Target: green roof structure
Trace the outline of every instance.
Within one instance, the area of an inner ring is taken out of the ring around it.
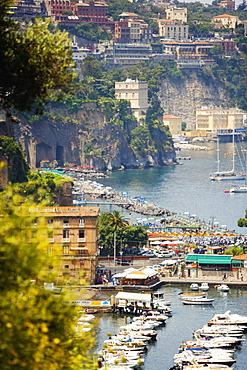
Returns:
[[[226,264],[230,265],[234,262],[234,265],[236,261],[231,261],[233,260],[232,259],[233,255],[225,255],[205,254],[188,254],[186,258],[185,262],[195,262],[199,264],[200,265],[205,264],[209,264],[226,265]]]

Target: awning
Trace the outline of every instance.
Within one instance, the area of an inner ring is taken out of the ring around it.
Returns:
[[[148,275],[140,271],[135,271],[131,273],[126,276],[126,279],[142,279],[144,280],[148,278]]]
[[[150,302],[151,300],[151,294],[149,293],[138,293],[122,292],[118,292],[116,296],[116,299],[128,300],[131,301],[131,300],[142,301]]]
[[[129,274],[137,270],[133,268],[128,268],[130,269],[127,269],[122,272],[117,273],[112,276],[114,278],[121,278],[125,277]]]

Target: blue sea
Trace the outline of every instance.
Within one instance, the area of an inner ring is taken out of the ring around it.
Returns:
[[[126,192],[132,197],[140,196],[146,201],[175,212],[182,215],[186,213],[191,215],[195,215],[205,222],[216,223],[220,226],[225,225],[231,230],[235,230],[237,233],[247,235],[247,229],[238,227],[236,222],[240,218],[244,218],[247,207],[247,193],[240,194],[226,193],[223,191],[228,190],[233,183],[240,185],[245,181],[211,181],[209,177],[210,173],[217,171],[216,142],[211,142],[200,145],[207,146],[209,150],[195,150],[179,151],[178,156],[191,156],[191,160],[180,160],[180,165],[158,168],[118,171],[112,173],[108,178],[98,180],[106,186],[110,186],[117,191],[122,193]],[[220,171],[232,170],[232,143],[220,143]],[[237,172],[245,172],[244,154],[243,150],[247,148],[247,143],[244,142],[236,144],[235,168]],[[133,217],[133,215],[126,214],[127,217]],[[244,156],[237,156],[237,152]],[[138,215],[144,219],[144,216]]]
[[[217,171],[216,143],[212,142],[200,145],[207,146],[209,150],[179,151],[178,156],[191,156],[191,160],[180,160],[181,165],[169,167],[119,171],[113,172],[110,176],[98,181],[106,186],[110,186],[120,193],[127,193],[131,197],[143,197],[146,201],[182,215],[184,214],[195,215],[203,221],[208,222],[217,222],[219,226],[224,225],[240,234],[247,235],[247,228],[238,228],[237,219],[244,217],[247,206],[247,194],[231,194],[223,192],[233,184],[227,181],[221,182],[212,182],[209,178],[209,173]],[[214,313],[222,313],[229,309],[234,313],[247,314],[247,290],[237,289],[231,289],[229,293],[221,293],[211,287],[207,296],[215,298],[214,306],[185,306],[181,303],[178,293],[186,288],[171,286],[163,287],[166,299],[170,300],[173,316],[168,319],[166,326],[159,330],[156,342],[150,346],[145,359],[144,370],[168,370],[173,364],[173,357],[182,341],[192,339],[192,332],[207,323]],[[102,347],[103,340],[107,339],[107,333],[116,334],[120,326],[128,322],[129,318],[110,315],[103,315],[99,321],[98,348]],[[232,170],[232,143],[220,143],[220,171]],[[235,353],[237,361],[234,369],[239,370],[247,369],[246,361],[247,355],[247,345],[245,340],[240,350]],[[243,161],[235,154],[235,168],[237,172],[244,172]],[[236,144],[236,153],[246,149],[247,143]],[[138,216],[123,212],[124,217],[133,219]],[[145,218],[139,214],[138,218]],[[238,184],[243,182],[237,180]]]

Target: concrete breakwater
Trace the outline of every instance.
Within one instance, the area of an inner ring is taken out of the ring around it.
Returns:
[[[134,199],[127,197],[123,197],[115,192],[114,190],[112,193],[105,194],[102,198],[115,202],[121,207],[130,212],[132,212],[152,217],[152,216],[157,217],[161,217],[159,216],[167,217],[176,214],[166,209],[164,209],[153,204],[145,202],[143,202],[140,198]]]
[[[103,199],[116,205],[130,212],[134,212],[145,216],[156,217],[167,217],[175,215],[175,213],[163,208],[157,206],[151,203],[146,202],[143,198],[135,197],[137,198],[131,198],[127,195],[124,195],[117,192],[110,187],[104,187],[100,184],[95,181],[92,182],[88,181],[77,181],[75,186],[79,186],[84,195],[94,200],[99,199]],[[88,200],[84,199],[85,203]]]

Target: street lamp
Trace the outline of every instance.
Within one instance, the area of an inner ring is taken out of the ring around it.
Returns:
[[[113,257],[114,261],[114,267],[116,264],[116,230],[114,230],[114,259]]]

